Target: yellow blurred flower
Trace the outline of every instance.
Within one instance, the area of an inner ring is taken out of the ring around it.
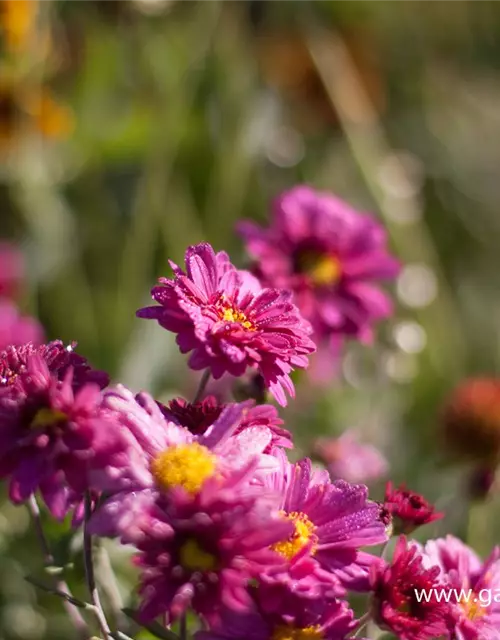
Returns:
[[[17,82],[8,74],[0,75],[0,150],[4,151],[15,144],[19,137],[31,131],[36,132],[50,138],[66,138],[73,129],[73,117],[69,108],[57,101],[46,86],[26,86]]]
[[[0,23],[6,46],[8,51],[15,52],[24,49],[33,31],[38,13],[38,0],[0,0]]]

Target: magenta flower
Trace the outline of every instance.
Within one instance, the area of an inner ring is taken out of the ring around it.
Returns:
[[[421,495],[409,490],[403,485],[401,487],[394,489],[392,483],[387,482],[383,507],[392,517],[392,521],[394,529],[395,535],[399,535],[400,533],[409,534],[419,527],[431,523],[444,517],[444,513],[436,511],[434,506],[430,503]]]
[[[214,396],[208,396],[200,402],[193,404],[179,397],[170,401],[166,407],[160,406],[166,419],[174,422],[186,428],[195,435],[203,435],[217,419],[228,404],[220,404]],[[270,430],[271,440],[264,453],[269,453],[272,448],[278,446],[293,448],[292,435],[286,430],[282,428],[283,421],[279,416],[275,407],[271,405],[260,405],[254,406],[254,401],[247,401],[242,404],[243,409],[241,421],[234,434],[240,433],[252,427],[264,427]]]
[[[272,547],[288,560],[293,559],[297,554],[306,550],[324,570],[335,573],[339,579],[348,575],[366,571],[366,555],[358,566],[359,547],[379,544],[387,540],[385,527],[379,518],[379,505],[367,499],[367,487],[360,485],[352,485],[342,480],[331,483],[327,471],[313,471],[310,460],[305,459],[293,465],[288,462],[284,454],[278,449],[275,453],[282,467],[279,471],[264,477],[264,483],[282,497],[280,506],[283,518],[294,523],[294,534],[276,544]]]
[[[172,489],[168,494],[160,494],[150,491],[137,494],[125,494],[123,502],[114,504],[113,509],[120,509],[128,516],[120,530],[122,543],[135,545],[139,552],[137,563],[141,569],[140,590],[142,619],[146,621],[166,613],[170,620],[175,620],[190,607],[212,623],[217,622],[219,610],[224,607],[239,613],[246,613],[252,605],[248,590],[249,580],[256,579],[267,568],[281,561],[281,556],[270,550],[270,546],[290,533],[291,523],[279,518],[273,505],[274,497],[264,493],[261,487],[251,487],[246,477],[251,470],[227,476],[223,482],[213,479],[204,483],[200,491],[193,495],[179,489]],[[109,528],[105,503],[103,511],[98,511],[92,524],[94,532],[106,535]]]
[[[0,351],[12,345],[17,346],[30,342],[36,344],[40,344],[44,338],[44,333],[43,329],[37,320],[33,318],[21,315],[15,304],[6,299],[0,299]]]
[[[0,385],[12,385],[20,374],[26,372],[28,360],[32,355],[39,355],[45,362],[51,374],[55,376],[58,380],[62,381],[71,367],[73,374],[73,385],[75,389],[86,383],[92,383],[103,389],[109,382],[109,376],[103,371],[94,369],[90,366],[85,358],[75,352],[76,342],[65,347],[59,339],[39,346],[29,343],[16,347],[10,346],[0,353]]]
[[[439,586],[438,578],[440,570],[437,566],[427,568],[416,544],[408,544],[405,537],[401,536],[397,543],[392,563],[388,565],[382,561],[372,566],[371,583],[373,594],[373,613],[376,621],[380,627],[393,633],[402,640],[431,640],[442,637],[448,638],[453,624],[453,615],[451,606],[435,594]],[[423,592],[428,598],[422,597]]]
[[[325,597],[310,601],[305,605],[303,601],[290,591],[284,591],[281,598],[277,601],[274,593],[270,593],[268,588],[264,586],[253,591],[254,606],[252,611],[246,614],[240,614],[227,610],[223,613],[220,625],[209,631],[200,631],[195,636],[195,640],[343,640],[351,634],[356,625],[352,611],[345,602]]]
[[[500,588],[500,548],[496,547],[484,564],[471,548],[455,537],[449,535],[445,538],[429,541],[424,547],[424,560],[431,565],[437,565],[441,570],[438,579],[441,586],[446,588],[449,594],[452,589],[456,597],[451,601],[455,604],[454,613],[456,618],[453,637],[462,640],[497,640],[500,626],[500,603],[497,598]]]
[[[262,375],[267,386],[280,404],[286,405],[285,391],[294,396],[294,386],[289,374],[296,368],[305,368],[308,364],[308,355],[315,351],[315,346],[309,336],[311,328],[291,302],[291,292],[275,289],[262,289],[255,278],[248,273],[236,270],[224,252],[215,253],[210,245],[205,243],[188,248],[186,255],[186,274],[173,262],[174,279],[161,278],[158,285],[152,289],[152,298],[161,305],[140,309],[137,313],[138,317],[157,320],[162,327],[177,334],[177,343],[183,353],[192,352],[189,362],[191,368],[197,370],[209,368],[216,380],[226,372],[239,377],[250,367]]]
[[[0,296],[11,298],[15,298],[25,277],[25,267],[23,255],[15,246],[7,242],[0,242]]]
[[[394,278],[399,270],[398,262],[387,253],[385,231],[377,221],[352,209],[348,204],[330,194],[318,192],[307,186],[298,186],[281,195],[274,204],[274,212],[270,227],[264,229],[251,222],[241,222],[238,229],[245,241],[249,253],[255,260],[255,271],[264,286],[287,288],[294,292],[294,301],[306,319],[312,323],[318,344],[332,341],[335,350],[338,337],[351,336],[366,342],[372,339],[374,322],[392,314],[392,302],[377,286],[377,280]]]
[[[75,388],[72,368],[69,367],[62,378],[51,372],[47,361],[41,354],[41,347],[37,353],[27,356],[18,373],[10,375],[7,383],[0,387],[0,477],[9,479],[9,497],[15,504],[22,503],[39,489],[52,515],[62,519],[69,510],[74,507],[85,491],[92,488],[92,469],[110,463],[114,455],[123,447],[117,427],[103,415],[101,408],[101,390],[95,383],[81,384]],[[13,348],[7,353],[14,359],[16,353]],[[46,354],[50,353],[50,347],[46,345]]]
[[[387,461],[378,449],[371,445],[360,443],[358,434],[354,431],[350,430],[345,432],[339,438],[320,438],[315,442],[314,451],[327,467],[332,477],[340,478],[353,483],[365,483],[379,479],[387,473],[388,467]]]
[[[100,486],[103,491],[136,491],[153,488],[164,491],[177,487],[191,494],[196,494],[207,480],[226,475],[253,463],[255,479],[277,468],[278,462],[274,456],[264,453],[272,440],[272,432],[265,426],[254,426],[236,434],[243,410],[239,404],[227,405],[206,432],[196,436],[186,428],[166,419],[161,409],[151,396],[143,392],[136,396],[123,386],[119,385],[104,394],[103,407],[110,413],[119,426],[121,437],[128,441],[127,459],[111,475],[108,469],[104,470]],[[116,517],[121,518],[121,512],[117,510]]]

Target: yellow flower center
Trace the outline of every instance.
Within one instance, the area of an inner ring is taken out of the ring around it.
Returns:
[[[303,272],[307,273],[315,285],[322,286],[330,286],[335,284],[339,281],[342,272],[341,263],[335,256],[326,254],[319,254],[315,252],[305,252],[300,258],[300,266]]]
[[[35,429],[40,428],[44,428],[53,425],[66,422],[68,418],[66,414],[60,411],[47,408],[43,408],[38,410],[31,422],[30,427]]]
[[[216,558],[211,554],[203,550],[195,539],[190,539],[180,547],[179,556],[181,565],[185,568],[192,571],[210,571],[215,569],[217,565]]]
[[[238,323],[245,328],[249,330],[255,330],[253,323],[247,319],[246,315],[242,312],[238,310],[233,307],[227,307],[222,310],[221,319],[226,322]]]
[[[463,598],[459,603],[465,615],[469,620],[474,621],[480,619],[487,614],[487,607],[482,603],[477,594],[471,594],[471,597],[466,599]]]
[[[315,543],[316,537],[314,534],[316,527],[309,519],[306,514],[299,512],[292,512],[288,514],[284,513],[282,515],[293,522],[295,527],[294,533],[287,539],[274,544],[271,548],[289,560],[293,558],[312,538]],[[315,554],[315,548],[314,544],[311,553]]]
[[[271,637],[271,640],[319,640],[323,638],[323,635],[320,629],[319,625],[306,627],[307,628],[296,628],[286,625],[276,627]]]
[[[199,491],[206,480],[214,475],[216,467],[216,457],[205,447],[197,443],[181,445],[175,445],[158,454],[151,463],[151,472],[158,485],[165,489],[178,486],[182,487],[189,493],[193,494]]]

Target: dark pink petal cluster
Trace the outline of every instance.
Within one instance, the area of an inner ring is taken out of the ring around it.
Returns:
[[[9,479],[9,496],[14,503],[22,503],[39,490],[52,514],[60,519],[82,498],[85,491],[91,489],[92,467],[104,465],[120,447],[121,437],[114,424],[106,419],[101,409],[101,390],[98,384],[86,380],[103,380],[103,374],[92,370],[83,358],[62,348],[60,342],[38,347],[29,344],[20,349],[10,348],[1,354],[2,380],[0,387],[0,476]]]
[[[208,396],[199,402],[191,403],[179,397],[170,401],[166,407],[161,407],[166,419],[175,422],[188,429],[192,434],[199,435],[205,433],[219,417],[226,404],[218,402],[215,396]],[[240,433],[252,427],[265,427],[271,432],[272,438],[267,448],[267,453],[274,447],[280,447],[293,448],[291,433],[282,427],[283,421],[279,416],[277,409],[271,405],[257,405],[252,401],[248,401],[243,404],[242,418],[235,433]]]
[[[317,344],[329,342],[336,347],[338,339],[346,336],[369,342],[373,338],[373,323],[392,314],[392,302],[378,287],[379,280],[392,279],[398,274],[399,264],[387,251],[387,240],[384,228],[372,217],[361,214],[340,199],[328,193],[319,192],[307,186],[297,186],[281,195],[275,202],[270,226],[264,229],[252,222],[241,222],[238,227],[249,253],[255,259],[254,270],[264,286],[290,289],[294,294],[294,301],[304,316],[313,324]]]
[[[422,495],[409,490],[403,485],[398,488],[394,488],[391,482],[387,482],[385,496],[383,505],[384,509],[391,515],[395,534],[405,533],[406,534],[410,533],[420,526],[433,522],[442,518],[444,514],[436,511],[434,505],[430,504]]]
[[[267,386],[280,404],[286,405],[285,390],[289,395],[294,396],[294,386],[289,374],[295,369],[307,367],[309,355],[315,351],[315,346],[310,337],[311,328],[291,301],[292,294],[284,289],[261,288],[256,279],[248,273],[239,271],[231,264],[226,252],[215,254],[211,246],[205,243],[188,248],[186,255],[186,272],[171,262],[174,273],[173,279],[161,278],[159,285],[153,288],[152,297],[160,305],[141,309],[136,313],[139,317],[157,320],[162,327],[177,334],[177,343],[183,353],[191,352],[189,366],[194,370],[209,369],[216,380],[226,373],[241,377],[249,367],[261,374]]]
[[[371,586],[373,594],[373,614],[378,626],[393,633],[401,640],[432,640],[443,637],[448,638],[453,625],[453,608],[438,595],[440,569],[436,565],[427,569],[417,544],[408,543],[405,537],[401,536],[398,540],[391,565],[381,561],[373,565],[371,571]]]

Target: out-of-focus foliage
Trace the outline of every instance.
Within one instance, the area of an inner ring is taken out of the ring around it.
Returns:
[[[351,345],[339,365],[339,377],[325,388],[304,377],[285,417],[303,453],[310,451],[312,436],[339,433],[353,425],[384,452],[391,464],[391,477],[425,493],[448,517],[432,531],[465,534],[467,468],[445,465],[438,435],[438,410],[447,391],[466,374],[497,374],[500,354],[500,214],[500,113],[500,4],[493,2],[193,2],[165,0],[47,1],[10,0],[1,2],[2,58],[0,69],[1,236],[21,244],[31,269],[23,307],[40,317],[50,337],[78,341],[81,352],[119,381],[167,397],[181,391],[189,396],[195,386],[169,334],[134,317],[157,277],[168,272],[167,257],[181,262],[185,246],[205,239],[245,263],[233,223],[243,216],[265,221],[273,196],[300,181],[333,191],[361,209],[375,212],[387,224],[394,250],[406,265],[393,292],[399,304],[394,319],[383,327],[373,348]],[[34,640],[68,638],[70,633],[61,603],[24,582],[24,575],[42,566],[26,512],[5,503],[0,512],[0,638]],[[471,521],[472,542],[484,553],[497,538],[499,517],[495,499]],[[111,551],[124,595],[129,591],[131,571],[122,552]],[[79,566],[67,573],[76,593],[82,593]],[[61,526],[47,523],[54,540],[60,538]]]

